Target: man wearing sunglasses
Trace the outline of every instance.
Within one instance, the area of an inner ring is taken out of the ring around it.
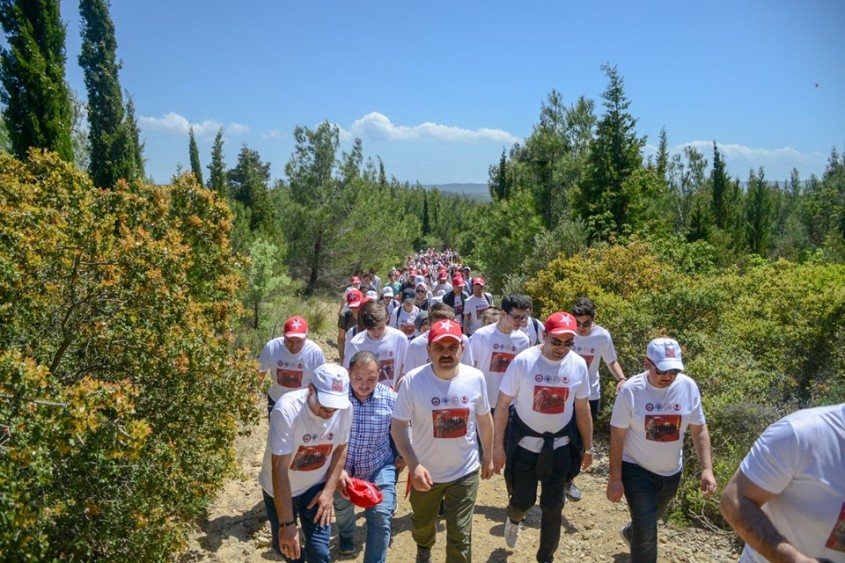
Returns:
[[[649,342],[645,361],[646,371],[631,378],[621,389],[615,401],[611,422],[609,478],[606,495],[611,502],[619,502],[624,493],[632,521],[619,532],[631,549],[632,563],[654,563],[657,559],[657,521],[661,518],[679,486],[683,464],[683,441],[686,428],[690,426],[693,443],[702,468],[700,488],[703,495],[712,496],[717,489],[712,467],[710,439],[702,407],[700,392],[695,382],[682,372],[684,368],[679,343],[671,338],[658,338]]]
[[[601,390],[599,373],[600,361],[603,359],[617,383],[616,388],[617,393],[626,380],[623,370],[619,363],[610,333],[605,329],[595,323],[596,307],[591,298],[584,297],[577,300],[570,311],[575,318],[577,326],[573,350],[587,362],[588,370],[590,391],[589,404],[594,425],[601,406]],[[566,485],[566,494],[571,501],[579,501],[582,496],[581,492],[575,484],[571,482]]]
[[[536,501],[538,483],[542,484],[540,503],[542,513],[537,562],[551,562],[559,545],[564,497],[564,485],[574,465],[586,468],[592,463],[592,422],[588,403],[589,389],[586,363],[579,355],[570,352],[574,342],[576,326],[574,317],[568,313],[558,312],[549,316],[546,322],[543,345],[529,348],[517,356],[507,369],[499,391],[494,417],[494,470],[498,472],[504,467],[509,499],[504,530],[506,545],[512,549],[517,543],[520,523]],[[512,402],[514,407],[509,423],[509,406]],[[584,446],[583,456],[578,448]]]

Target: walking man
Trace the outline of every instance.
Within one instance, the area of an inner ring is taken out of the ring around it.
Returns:
[[[412,517],[412,536],[417,545],[417,563],[431,562],[431,549],[435,543],[435,524],[440,503],[445,498],[447,535],[446,562],[451,563],[471,562],[472,519],[479,482],[480,463],[477,439],[481,440],[487,452],[492,450],[493,426],[484,378],[478,369],[459,363],[463,348],[461,327],[453,320],[442,320],[433,324],[429,332],[429,355],[431,362],[406,374],[399,390],[391,428],[392,437],[410,472]],[[492,458],[484,462],[481,478],[488,479],[493,473]],[[410,424],[413,428],[413,445],[408,432]]]
[[[676,494],[680,481],[683,464],[683,439],[686,428],[690,427],[694,446],[702,468],[700,488],[705,497],[713,495],[717,487],[712,468],[710,440],[701,403],[700,392],[695,382],[683,372],[680,344],[669,338],[658,338],[649,343],[645,360],[646,371],[631,378],[621,389],[615,400],[611,422],[609,479],[606,495],[611,502],[619,502],[624,493],[632,521],[621,530],[622,538],[629,544],[633,563],[654,563],[657,559],[657,521],[663,516],[670,501]]]
[[[724,491],[721,501],[722,514],[746,544],[739,563],[752,563],[768,561],[816,561],[845,562],[845,403],[836,405],[806,409],[792,414],[771,425],[757,440]]]
[[[402,460],[395,457],[390,438],[390,425],[397,394],[387,386],[379,382],[379,362],[371,351],[359,351],[352,356],[349,364],[350,388],[349,398],[353,408],[352,429],[349,441],[346,460],[334,499],[334,506],[339,536],[339,553],[343,555],[354,555],[355,508],[345,491],[352,477],[375,483],[381,490],[383,497],[378,505],[365,509],[367,531],[363,563],[384,563],[391,536],[391,522],[394,510],[397,467],[404,467]]]
[[[344,355],[345,361],[344,366],[349,367],[350,358],[360,351],[367,350],[374,354],[379,364],[379,381],[393,388],[401,372],[402,361],[408,348],[408,338],[400,331],[387,325],[388,318],[384,305],[376,301],[368,301],[361,306],[359,316],[364,330],[356,334],[347,343]]]
[[[504,533],[507,546],[513,548],[517,543],[520,523],[536,500],[538,483],[542,484],[540,503],[542,514],[539,546],[536,556],[538,562],[552,562],[559,545],[564,497],[564,485],[574,466],[586,469],[592,463],[592,422],[588,403],[589,389],[586,363],[579,355],[570,352],[573,345],[576,327],[575,320],[569,313],[558,312],[551,315],[545,323],[544,344],[523,350],[510,364],[503,378],[494,415],[494,467],[497,472],[504,466],[509,498]],[[506,445],[505,438],[509,415],[509,406],[513,401],[514,407]],[[584,449],[582,457],[579,447],[582,443]]]
[[[328,562],[333,500],[334,492],[345,462],[352,418],[349,399],[349,379],[345,369],[335,364],[324,364],[316,369],[307,388],[285,394],[276,404],[270,416],[270,430],[259,480],[263,490],[265,508],[271,525],[273,549],[288,561]],[[304,535],[306,545],[300,546],[300,526]]]
[[[268,390],[268,418],[276,402],[283,394],[307,387],[315,369],[325,363],[325,357],[319,346],[308,338],[308,325],[305,319],[300,316],[292,316],[284,323],[283,336],[269,341],[264,347],[259,358],[259,373],[263,381],[268,369],[271,373],[272,383]]]

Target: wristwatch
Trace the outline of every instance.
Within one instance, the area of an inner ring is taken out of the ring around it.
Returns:
[[[281,528],[285,528],[296,524],[296,521],[294,520],[284,523],[282,523],[278,526]]]

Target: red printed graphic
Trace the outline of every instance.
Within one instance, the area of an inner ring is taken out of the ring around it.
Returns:
[[[469,419],[469,408],[455,408],[451,409],[432,410],[433,434],[434,438],[459,438],[467,435],[468,417]]]
[[[332,449],[332,444],[322,444],[310,446],[300,445],[292,461],[289,469],[296,471],[311,471],[319,469],[325,464]]]
[[[568,399],[570,389],[566,387],[536,386],[535,384],[533,399],[533,411],[545,414],[560,414],[564,412],[566,400]]]
[[[407,336],[413,335],[416,329],[415,330],[415,326],[412,322],[411,324],[401,324],[400,326],[400,330]]]
[[[504,373],[508,366],[515,356],[513,353],[499,352],[492,352],[489,370],[490,372],[499,373]]]
[[[293,370],[280,368],[276,368],[276,377],[278,384],[283,387],[297,389],[302,386],[302,382],[303,372],[300,370]]]
[[[477,308],[475,312],[476,314],[476,320],[481,320],[483,314],[488,308],[487,306],[483,306],[478,308]]]
[[[668,442],[680,440],[681,415],[645,415],[645,431],[647,440],[661,442]]]
[[[843,503],[837,520],[825,545],[826,548],[841,552],[845,552],[845,503]]]
[[[380,360],[379,365],[379,381],[392,380],[394,373],[394,358],[384,359]]]
[[[583,354],[579,352],[579,354],[585,361],[588,366],[592,363],[594,357],[593,355],[589,355]]]

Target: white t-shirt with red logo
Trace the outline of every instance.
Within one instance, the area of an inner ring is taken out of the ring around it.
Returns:
[[[316,368],[326,363],[324,354],[318,345],[307,338],[302,348],[298,354],[291,354],[284,345],[284,337],[279,337],[268,342],[263,349],[259,357],[260,369],[263,373],[270,369],[272,382],[271,386],[268,390],[268,394],[274,401],[278,401],[283,394],[307,387]]]
[[[398,329],[406,335],[406,337],[411,338],[418,335],[415,324],[415,320],[420,313],[420,310],[415,304],[410,312],[406,311],[403,305],[400,304],[389,316],[388,326]]]
[[[498,397],[498,393],[504,374],[512,360],[521,352],[529,347],[529,338],[521,331],[515,330],[507,335],[498,330],[496,323],[479,328],[470,339],[471,353],[475,366],[483,372],[487,381],[488,397],[490,404],[495,406]]]
[[[514,398],[514,407],[521,420],[532,429],[539,433],[560,431],[574,417],[574,399],[588,399],[589,393],[587,366],[583,359],[576,354],[568,353],[561,361],[555,362],[549,360],[542,355],[542,346],[534,346],[520,353],[510,364],[503,378],[500,391]],[[526,436],[521,439],[518,445],[537,454],[541,451],[544,439]],[[554,442],[554,449],[566,445],[569,441],[569,437],[557,437]]]
[[[431,362],[427,351],[428,343],[428,331],[422,334],[410,341],[406,354],[404,358],[402,368],[405,373]],[[461,358],[461,363],[471,366],[473,365],[469,344],[469,339],[464,334],[463,339],[464,349]]]
[[[475,331],[484,326],[482,315],[490,306],[485,296],[477,297],[475,295],[471,295],[464,305],[464,315],[470,315],[470,322],[467,328],[467,334],[472,335]]]
[[[579,335],[575,335],[573,350],[586,360],[588,367],[590,386],[590,400],[595,400],[601,397],[599,370],[601,358],[608,365],[617,360],[617,356],[610,333],[600,325],[594,325],[590,335],[585,337]]]
[[[651,472],[664,476],[674,475],[682,469],[683,459],[683,437],[688,424],[703,425],[705,421],[699,390],[695,381],[681,372],[668,388],[657,388],[650,384],[644,372],[629,379],[615,400],[611,421],[611,426],[627,429],[624,442],[623,461],[637,464]]]
[[[272,455],[291,455],[291,461],[288,472],[292,496],[296,497],[315,485],[325,480],[333,452],[336,447],[348,443],[352,422],[352,408],[339,410],[329,419],[323,419],[314,414],[307,404],[308,388],[285,394],[276,404],[271,414],[267,445],[259,478],[260,485],[269,495],[273,497],[272,470]]]
[[[838,562],[845,562],[845,404],[800,410],[771,425],[758,439],[740,465],[743,474],[756,485],[777,496],[765,503],[762,508],[778,531],[803,554],[811,558],[824,558]],[[739,562],[744,563],[767,561],[747,543]]]
[[[359,351],[368,351],[374,354],[379,364],[379,382],[389,386],[394,387],[397,376],[401,373],[402,365],[408,346],[408,339],[400,330],[387,326],[383,335],[378,341],[369,337],[365,329],[346,342],[344,356],[344,367],[348,368],[352,357]]]
[[[477,416],[486,415],[490,410],[484,376],[478,369],[459,363],[459,372],[452,380],[439,379],[431,369],[431,364],[427,364],[406,374],[398,392],[393,418],[410,422],[413,430],[413,449],[421,464],[428,469],[434,482],[440,483],[451,482],[477,470],[480,466],[477,438]]]

